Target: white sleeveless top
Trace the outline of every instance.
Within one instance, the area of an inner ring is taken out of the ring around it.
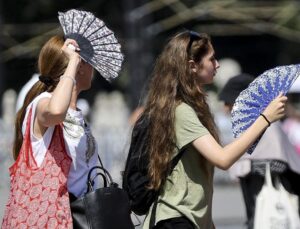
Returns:
[[[84,120],[81,111],[75,110],[69,108],[65,119],[63,123],[63,132],[67,154],[72,158],[72,164],[71,164],[67,183],[68,187],[68,191],[78,197],[83,195],[86,191],[87,187],[86,184],[88,171],[94,166],[99,165],[98,156],[98,147],[89,127]],[[54,129],[54,126],[48,127],[42,138],[37,138],[33,132],[33,127],[36,109],[38,102],[43,98],[50,98],[51,94],[46,91],[35,98],[27,108],[22,127],[23,137],[26,129],[26,121],[31,107],[32,105],[32,117],[30,130],[33,155],[39,167],[43,161],[51,140]]]

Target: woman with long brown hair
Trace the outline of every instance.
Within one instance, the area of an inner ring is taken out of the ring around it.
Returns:
[[[12,180],[10,197],[5,212],[2,228],[38,228],[72,228],[72,221],[69,200],[69,194],[76,197],[82,196],[86,191],[86,182],[89,169],[93,166],[98,165],[97,147],[88,125],[85,121],[81,112],[76,105],[79,93],[90,88],[93,75],[93,67],[82,60],[79,54],[80,48],[75,40],[69,39],[64,40],[63,36],[54,36],[45,43],[40,52],[38,62],[39,79],[27,94],[22,108],[18,111],[15,123],[15,137],[13,151],[15,162],[10,168],[11,182]]]
[[[269,104],[262,114],[253,124],[243,135],[230,144],[224,147],[220,146],[217,132],[212,115],[206,101],[206,95],[202,85],[211,84],[219,66],[218,62],[215,58],[215,53],[209,36],[191,31],[186,31],[176,35],[170,39],[156,62],[149,88],[144,114],[150,121],[149,137],[150,157],[148,172],[150,180],[149,189],[160,190],[155,217],[155,228],[187,229],[192,228],[210,229],[214,227],[211,210],[212,204],[213,182],[213,170],[214,166],[224,169],[228,169],[268,127],[269,122],[273,122],[283,117],[286,97],[281,94]],[[180,160],[171,173],[168,175],[171,159],[183,149],[185,150]],[[150,210],[143,227],[149,229]]]

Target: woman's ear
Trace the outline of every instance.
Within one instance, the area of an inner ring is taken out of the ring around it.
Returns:
[[[189,65],[189,69],[190,67],[191,72],[196,73],[197,71],[197,65],[194,60],[190,60],[188,61]]]

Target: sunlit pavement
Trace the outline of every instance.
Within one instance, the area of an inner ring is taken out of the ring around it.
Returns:
[[[246,220],[246,216],[243,199],[242,194],[240,188],[238,184],[229,184],[225,185],[214,185],[213,206],[213,217],[215,225],[217,229],[246,229],[244,224]]]

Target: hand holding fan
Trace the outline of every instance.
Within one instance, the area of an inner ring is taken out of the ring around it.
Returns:
[[[84,60],[93,66],[105,79],[110,80],[117,77],[121,68],[124,57],[121,51],[121,46],[118,42],[113,32],[107,27],[103,21],[95,17],[92,13],[84,11],[72,9],[64,13],[60,12],[58,13],[58,17],[66,38],[75,39],[81,49],[79,53],[83,60]]]
[[[264,110],[272,100],[278,96],[281,91],[285,95],[288,91],[295,80],[296,80],[300,73],[300,64],[298,65],[280,66],[266,71],[255,79],[248,87],[248,88],[241,92],[235,101],[231,114],[232,118],[232,125],[233,133],[235,138],[239,137],[245,130],[247,130]],[[255,148],[260,138],[248,149],[247,153],[251,154]]]

